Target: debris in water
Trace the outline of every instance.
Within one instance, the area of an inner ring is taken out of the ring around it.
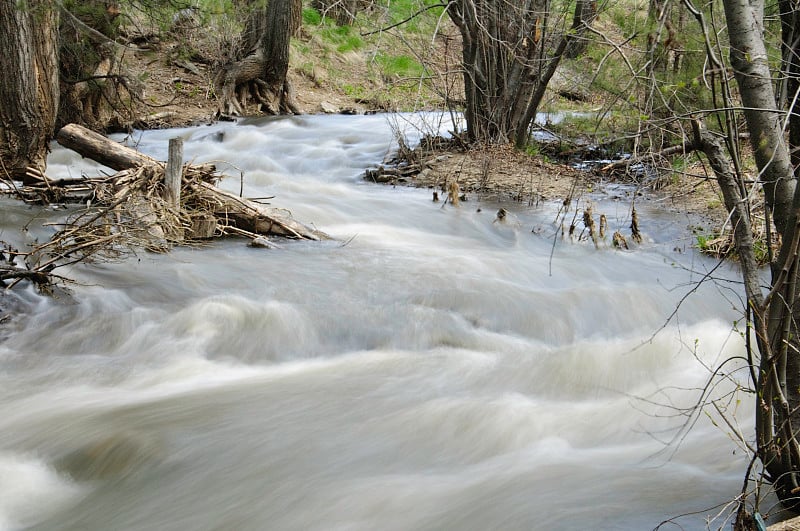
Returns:
[[[448,185],[448,199],[453,206],[459,206],[460,199],[459,194],[459,187],[457,181],[451,181]]]
[[[280,247],[266,238],[267,237],[260,236],[252,239],[248,246],[255,248],[276,249]]]
[[[594,221],[592,215],[592,206],[589,204],[585,210],[584,209],[583,220],[584,225],[588,230],[591,238],[596,248],[598,246],[598,242],[596,230]]]
[[[642,237],[641,233],[639,229],[638,220],[638,215],[634,206],[632,210],[631,223],[631,237],[636,243],[641,244],[642,242]]]
[[[625,238],[619,231],[615,231],[612,237],[613,246],[616,248],[619,248],[627,250],[629,248],[627,242]]]

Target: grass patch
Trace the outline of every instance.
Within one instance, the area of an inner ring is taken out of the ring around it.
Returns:
[[[393,79],[400,78],[418,78],[422,76],[424,72],[424,66],[408,55],[390,55],[381,53],[376,56],[376,61],[381,68],[382,74],[385,78]]]
[[[320,13],[316,9],[310,8],[304,8],[302,12],[303,24],[307,26],[311,25],[313,26],[320,25],[322,21],[322,17]]]
[[[337,26],[332,22],[327,20],[322,24],[323,28],[319,33],[325,43],[336,49],[337,53],[344,53],[361,49],[364,45],[364,42],[358,33],[354,31],[351,26]]]
[[[717,258],[736,258],[737,255],[734,247],[732,235],[728,232],[721,234],[717,232],[707,233],[701,232],[695,229],[696,247],[702,253]],[[769,263],[770,253],[764,235],[754,234],[753,250],[756,261],[759,265],[765,265]]]

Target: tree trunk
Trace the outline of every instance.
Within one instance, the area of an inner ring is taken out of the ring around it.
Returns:
[[[121,47],[115,43],[119,33],[120,11],[117,0],[67,0],[62,4],[66,10],[63,14],[60,27],[60,48],[59,52],[61,85],[61,100],[57,120],[57,127],[72,123],[79,123],[96,130],[104,130],[108,128],[125,129],[135,118],[131,103],[142,96],[142,85],[132,76],[124,74],[121,64]],[[124,98],[123,89],[127,91],[130,98]]]
[[[461,32],[463,44],[463,65],[466,100],[465,116],[469,141],[484,143],[507,143],[513,140],[519,147],[527,144],[529,127],[544,96],[546,87],[567,47],[576,34],[576,28],[561,36],[549,34],[548,30],[553,24],[548,0],[526,0],[512,3],[505,0],[452,0],[448,13]]]
[[[0,42],[4,43],[0,59],[0,72],[4,72],[0,87],[0,159],[2,176],[26,181],[26,167],[31,167],[43,175],[46,168],[46,159],[48,144],[53,135],[59,101],[57,45],[58,9],[50,0],[29,0],[24,6],[16,1],[0,1]]]
[[[542,22],[545,17],[544,4],[540,0],[534,8],[531,1],[522,2],[518,8],[497,0],[456,0],[450,7],[449,13],[461,32],[463,43],[463,58],[466,105],[465,113],[468,135],[471,141],[494,143],[508,143],[525,111],[534,88],[537,71],[536,57],[542,37]]]
[[[788,150],[783,138],[782,122],[783,114],[776,107],[776,101],[766,48],[762,37],[763,0],[756,0],[752,3],[745,0],[725,0],[724,4],[731,48],[731,62],[740,92],[746,120],[757,165],[762,174],[767,204],[773,209],[775,224],[779,232],[784,233],[790,218],[795,182]]]
[[[779,0],[781,18],[782,56],[783,72],[780,85],[782,89],[779,94],[778,105],[786,105],[789,111],[789,143],[792,160],[796,177],[800,171],[800,141],[800,100],[800,46],[800,13],[795,0]]]
[[[241,39],[237,46],[239,58],[251,55],[261,48],[262,39],[267,32],[267,23],[266,8],[259,7],[253,10],[247,18],[245,22],[245,26],[241,36]]]
[[[242,115],[246,113],[247,102],[251,98],[260,103],[260,110],[268,114],[295,114],[300,112],[295,103],[292,87],[287,77],[289,61],[289,47],[292,35],[296,32],[302,21],[302,2],[298,0],[271,0],[266,9],[256,9],[250,14],[243,33],[238,55],[240,59],[224,66],[215,76],[215,85],[220,105],[218,113],[226,115]]]
[[[291,36],[297,36],[299,30],[302,26],[303,20],[302,14],[303,8],[303,4],[302,0],[292,0],[291,7]]]
[[[293,99],[293,93],[290,83],[287,78],[289,63],[290,40],[294,30],[292,17],[294,0],[270,0],[267,9],[267,30],[262,43],[263,56],[266,62],[266,68],[263,76],[270,101],[267,105],[270,111],[282,114],[291,114],[299,112]]]
[[[756,162],[764,188],[765,200],[781,238],[781,249],[773,267],[770,293],[760,302],[760,287],[754,295],[754,288],[748,288],[748,306],[753,310],[756,338],[761,358],[757,378],[756,433],[759,457],[782,502],[793,509],[798,507],[798,488],[800,484],[800,447],[797,436],[800,423],[800,306],[797,305],[800,270],[798,262],[798,246],[800,242],[800,196],[797,192],[793,169],[782,128],[783,113],[777,106],[763,35],[763,0],[725,0],[724,5],[731,48],[731,62],[739,89]],[[737,237],[737,251],[741,247],[740,253],[753,254]]]
[[[565,57],[569,59],[575,59],[585,52],[588,46],[588,41],[585,36],[595,19],[597,14],[597,0],[577,0],[576,3],[572,26],[574,30],[574,37],[570,44],[564,52]]]

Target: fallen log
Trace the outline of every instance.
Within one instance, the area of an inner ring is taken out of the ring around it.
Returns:
[[[418,174],[422,171],[422,167],[418,164],[409,164],[411,165],[400,166],[393,168],[386,168],[382,165],[375,169],[367,169],[365,172],[365,179],[376,183],[386,183],[404,179],[407,177],[412,177]]]
[[[147,165],[156,165],[163,166],[164,164],[151,157],[77,124],[67,124],[57,134],[56,139],[59,144],[78,153],[83,157],[93,160],[114,170],[121,171]],[[188,167],[193,171],[203,173],[211,173],[217,170],[213,164],[201,164]]]
[[[72,264],[118,259],[142,249],[164,253],[174,246],[231,234],[249,238],[253,246],[265,248],[280,248],[265,238],[270,234],[289,238],[315,240],[326,239],[327,235],[294,220],[287,211],[267,206],[220,189],[212,184],[222,177],[213,165],[182,165],[176,153],[173,164],[181,193],[167,194],[165,182],[166,164],[75,124],[63,128],[57,136],[59,143],[117,171],[114,175],[91,178],[53,180],[39,173],[34,182],[19,188],[12,182],[4,193],[14,193],[24,200],[45,203],[79,199],[87,208],[74,210],[65,221],[53,224],[59,228],[49,241],[35,245],[27,252],[19,252],[0,241],[0,285],[9,289],[24,279],[46,291],[54,280],[69,281],[52,271]]]
[[[91,130],[76,124],[68,124],[58,131],[56,138],[59,144],[78,153],[85,158],[88,158],[117,171],[121,171],[143,165],[158,164],[156,160],[133,149],[129,148]]]
[[[187,183],[200,201],[206,201],[212,205],[214,215],[225,224],[233,224],[238,228],[261,235],[270,234],[291,238],[315,240],[328,239],[324,233],[310,228],[296,221],[284,211],[257,203],[220,189],[208,183],[201,181]]]
[[[667,147],[660,151],[655,153],[613,161],[601,167],[600,170],[602,173],[606,173],[622,169],[626,170],[635,164],[651,162],[655,160],[671,157],[675,155],[686,155],[701,148],[696,142],[683,142],[683,143]]]

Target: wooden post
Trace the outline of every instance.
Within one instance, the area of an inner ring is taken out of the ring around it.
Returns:
[[[166,192],[165,198],[170,205],[176,208],[180,207],[180,198],[182,177],[183,157],[183,140],[179,137],[169,139],[169,148],[168,159],[165,171],[165,176],[164,180],[165,184]]]

